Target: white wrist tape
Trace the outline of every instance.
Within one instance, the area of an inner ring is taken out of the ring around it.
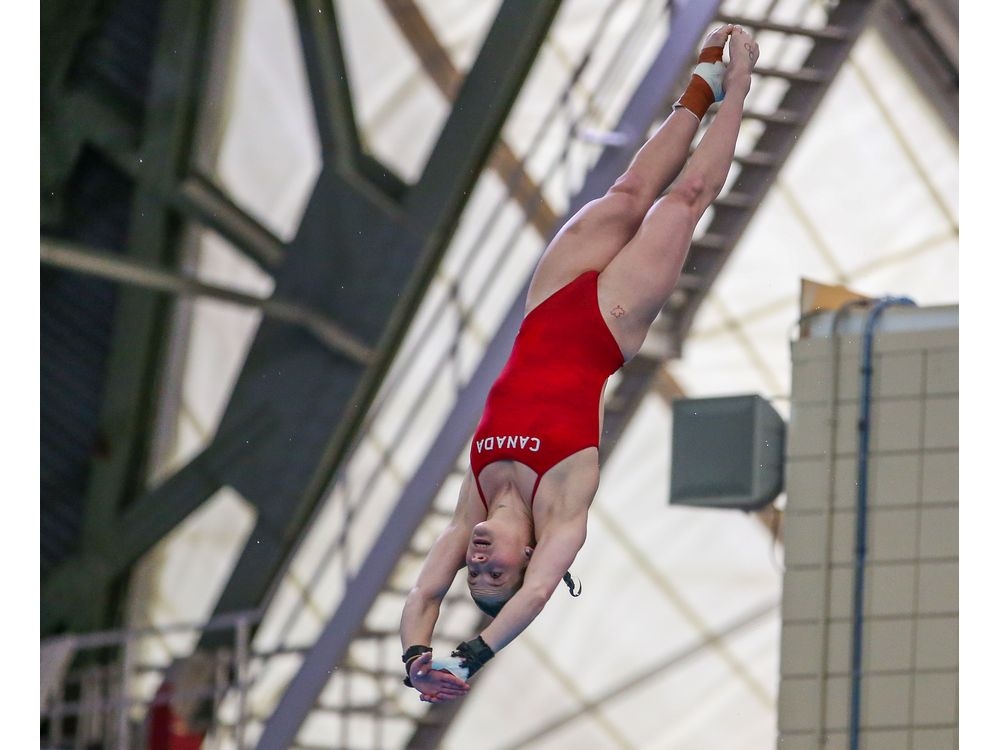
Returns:
[[[432,660],[432,669],[439,670],[445,670],[450,672],[464,681],[468,679],[469,671],[467,667],[462,666],[460,657],[447,656],[445,657],[434,657]]]
[[[696,65],[693,71],[693,75],[697,75],[706,81],[712,89],[716,103],[720,101],[724,98],[724,92],[723,83],[726,70],[725,64],[721,62],[707,63],[709,62],[701,62]]]

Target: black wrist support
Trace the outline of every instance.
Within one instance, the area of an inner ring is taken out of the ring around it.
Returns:
[[[452,653],[453,657],[460,658],[462,666],[470,670],[466,679],[470,678],[488,661],[495,655],[493,651],[485,642],[480,635],[474,640],[460,643]]]
[[[409,666],[412,661],[423,654],[432,650],[429,646],[423,645],[410,645],[402,655],[402,660],[405,666],[406,675],[403,680],[404,684],[408,687],[413,687],[409,674]]]

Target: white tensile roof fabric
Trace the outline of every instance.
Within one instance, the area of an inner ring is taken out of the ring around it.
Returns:
[[[758,519],[734,512],[667,507],[671,409],[657,393],[648,395],[603,472],[586,543],[572,572],[584,581],[585,594],[577,600],[560,591],[523,636],[501,653],[477,682],[445,740],[445,748],[644,748],[724,747],[733,750],[773,747],[775,738],[782,551]],[[842,284],[869,295],[907,294],[923,305],[957,302],[957,145],[874,32],[864,33],[702,307],[682,354],[668,369],[689,396],[761,393],[786,414],[790,375],[788,342],[795,329],[800,278]],[[215,177],[245,208],[284,239],[292,236],[321,164],[291,4],[277,0],[246,0],[240,12]],[[406,179],[416,178],[450,106],[422,69],[381,2],[338,2],[362,135],[369,149]],[[227,489],[150,553],[136,577],[133,624],[202,620],[211,612],[217,591],[252,527],[252,509]],[[195,453],[212,435],[259,319],[255,312],[195,301],[177,444],[165,472]],[[530,78],[532,105],[517,106],[503,136],[520,154],[538,114],[561,89],[568,64],[602,18],[608,0],[567,1],[539,64],[551,67],[554,84],[547,92],[543,79]],[[469,67],[499,2],[424,1],[418,4],[459,70]],[[476,320],[457,376],[467,375],[540,248],[528,237],[505,251],[516,256],[498,293],[464,297]],[[303,646],[319,631],[343,583],[337,575],[309,578],[321,552],[308,540],[291,572],[313,596],[292,635]],[[214,235],[202,236],[199,274],[220,283],[266,293],[271,281]],[[290,674],[263,674],[251,698],[252,710],[264,717]],[[586,166],[587,152],[546,187],[546,196],[559,211],[566,207],[566,189]],[[388,496],[404,482],[421,453],[418,447],[379,478]],[[395,412],[389,407],[354,461],[373,462]],[[317,520],[316,537],[335,537],[342,516],[336,491]],[[146,649],[145,659],[163,662],[182,654],[192,643],[166,639]],[[456,253],[447,257],[430,295],[442,296],[462,263]],[[454,244],[460,246],[480,220],[466,212]],[[466,273],[477,278],[490,275],[490,249]],[[496,178],[486,174],[475,191],[482,196],[497,191]],[[427,409],[447,409],[447,395],[428,394]],[[303,593],[282,589],[275,606],[287,606]],[[615,17],[609,35],[627,26]],[[451,343],[427,341],[426,352]],[[276,627],[264,627],[260,638],[271,638]],[[417,355],[412,368],[430,366]],[[470,200],[470,213],[486,202]]]

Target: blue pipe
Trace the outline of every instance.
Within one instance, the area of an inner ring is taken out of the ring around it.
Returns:
[[[851,679],[849,739],[851,750],[858,750],[860,731],[861,679],[863,635],[865,566],[867,555],[868,469],[872,375],[872,355],[874,330],[878,320],[884,310],[892,305],[915,305],[914,301],[906,297],[887,297],[878,300],[868,314],[864,330],[861,371],[861,393],[860,400],[856,511],[854,571]]]

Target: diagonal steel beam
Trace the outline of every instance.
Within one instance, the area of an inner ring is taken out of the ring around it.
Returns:
[[[290,744],[309,711],[329,679],[332,671],[343,659],[348,647],[372,605],[429,509],[437,488],[453,469],[455,458],[463,449],[493,380],[489,373],[499,373],[506,358],[507,347],[490,347],[469,383],[459,395],[457,406],[445,422],[432,449],[428,452],[401,496],[377,540],[372,544],[365,561],[351,581],[341,603],[316,640],[298,673],[292,680],[261,737],[257,750],[278,750]],[[510,315],[500,335],[512,340],[521,320]]]
[[[405,36],[430,78],[444,96],[450,101],[454,100],[462,80],[462,74],[453,64],[447,50],[441,43],[414,0],[383,0],[401,33]],[[530,219],[532,224],[542,236],[549,236],[553,231],[558,220],[554,210],[542,193],[541,187],[535,183],[514,151],[504,140],[499,139],[488,164],[506,184],[514,187],[512,195]]]
[[[432,240],[447,233],[455,225],[466,198],[479,176],[479,165],[485,162],[518,92],[560,5],[559,0],[505,0],[474,64],[458,93],[452,115],[445,124],[416,186],[405,198],[404,207],[419,232]],[[522,71],[522,75],[500,75],[507,70]]]
[[[276,292],[318,311],[372,344],[378,339],[376,362],[363,367],[346,357],[330,357],[321,344],[267,319],[262,325],[226,411],[218,434],[236,430],[246,414],[267,406],[277,427],[245,449],[248,460],[238,467],[221,467],[212,480],[232,485],[257,507],[269,532],[254,549],[245,549],[220,599],[219,607],[255,607],[265,601],[308,517],[321,498],[392,357],[426,285],[407,284],[414,266],[424,270],[427,280],[443,252],[453,227],[440,225],[433,235],[415,236],[412,223],[398,205],[376,198],[335,169],[326,169],[322,175],[298,234],[276,277]],[[424,205],[460,210],[467,198],[463,186],[445,182],[441,163],[447,158],[467,171],[458,182],[470,181],[479,172],[548,28],[538,20],[553,18],[558,0],[534,3],[523,0],[508,0],[503,6],[442,136],[449,144],[438,155],[441,184],[416,186],[409,195],[435,189],[435,196],[424,199]],[[161,534],[209,496],[212,483],[202,481],[202,467],[195,462],[182,468],[161,487],[143,494],[134,507],[147,507],[154,498],[165,508],[154,528]],[[377,279],[384,304],[369,305],[370,313],[358,317],[355,301],[361,285],[331,296],[323,278],[351,273],[356,268],[385,272]],[[306,358],[294,379],[276,378],[281,387],[269,387],[267,377],[280,375],[289,358]],[[295,458],[287,462],[275,447],[299,440]],[[155,540],[145,530],[130,546],[132,556]],[[521,46],[517,66],[503,55],[513,46]],[[492,99],[481,95],[496,80],[504,82]],[[355,226],[376,239],[355,240]],[[332,217],[328,200],[331,196],[340,200]],[[337,256],[330,254],[331,236],[336,236]],[[455,218],[439,212],[434,223]],[[214,442],[205,453],[214,456]]]
[[[331,160],[341,172],[351,172],[357,170],[361,149],[351,97],[350,86],[336,16],[336,3],[325,0],[294,0],[293,4],[300,35],[301,44],[311,91],[318,132],[325,158]]]
[[[413,313],[430,283],[477,178],[500,131],[561,0],[506,0],[499,10],[478,57],[463,84],[452,111],[429,158],[420,182],[407,190],[400,213],[392,221],[421,238],[421,246],[403,289],[395,294],[397,301],[379,342],[376,363],[366,371],[351,400],[351,409],[330,439],[305,493],[302,512],[296,517],[294,532],[300,530],[335,474],[368,405],[372,402],[412,319]]]
[[[243,252],[263,270],[273,274],[280,266],[284,259],[285,249],[283,242],[240,207],[214,183],[203,175],[196,172],[186,177],[172,189],[167,197],[175,209],[183,213],[186,217],[211,229],[227,240],[233,247]]]
[[[455,228],[460,214],[559,7],[559,0],[504,0],[477,59],[465,81],[419,180],[403,197],[402,208],[407,228],[421,239],[420,252],[381,339],[379,361],[369,369],[357,387],[356,403],[370,403],[408,324],[411,314],[427,287]],[[339,623],[326,631],[289,686],[261,736],[259,748],[285,748],[292,741],[329,678],[330,670],[324,664],[337,665],[371,602],[363,607],[341,606],[353,623],[345,628]],[[360,413],[346,421],[329,445],[300,502],[301,510],[291,518],[287,528],[293,531],[300,527],[331,481],[355,424],[360,424]],[[362,601],[376,596],[399,554],[390,557],[389,571],[367,564],[352,582],[346,601]],[[453,448],[445,464],[460,450],[460,443]],[[341,630],[348,634],[347,640],[340,638]],[[405,546],[406,538],[394,541]]]
[[[178,211],[187,218],[215,231],[266,273],[273,274],[283,263],[285,252],[284,243],[238,205],[205,175],[195,171],[179,180],[165,182],[149,169],[144,168],[139,153],[137,126],[125,113],[88,91],[74,91],[66,94],[50,107],[51,129],[62,139],[75,145],[67,146],[74,155],[84,142],[101,152],[124,174],[153,196],[157,196],[165,207]],[[47,170],[58,172],[72,165],[73,159],[67,165],[45,153],[42,160],[43,186],[58,178],[54,175],[47,175]]]

